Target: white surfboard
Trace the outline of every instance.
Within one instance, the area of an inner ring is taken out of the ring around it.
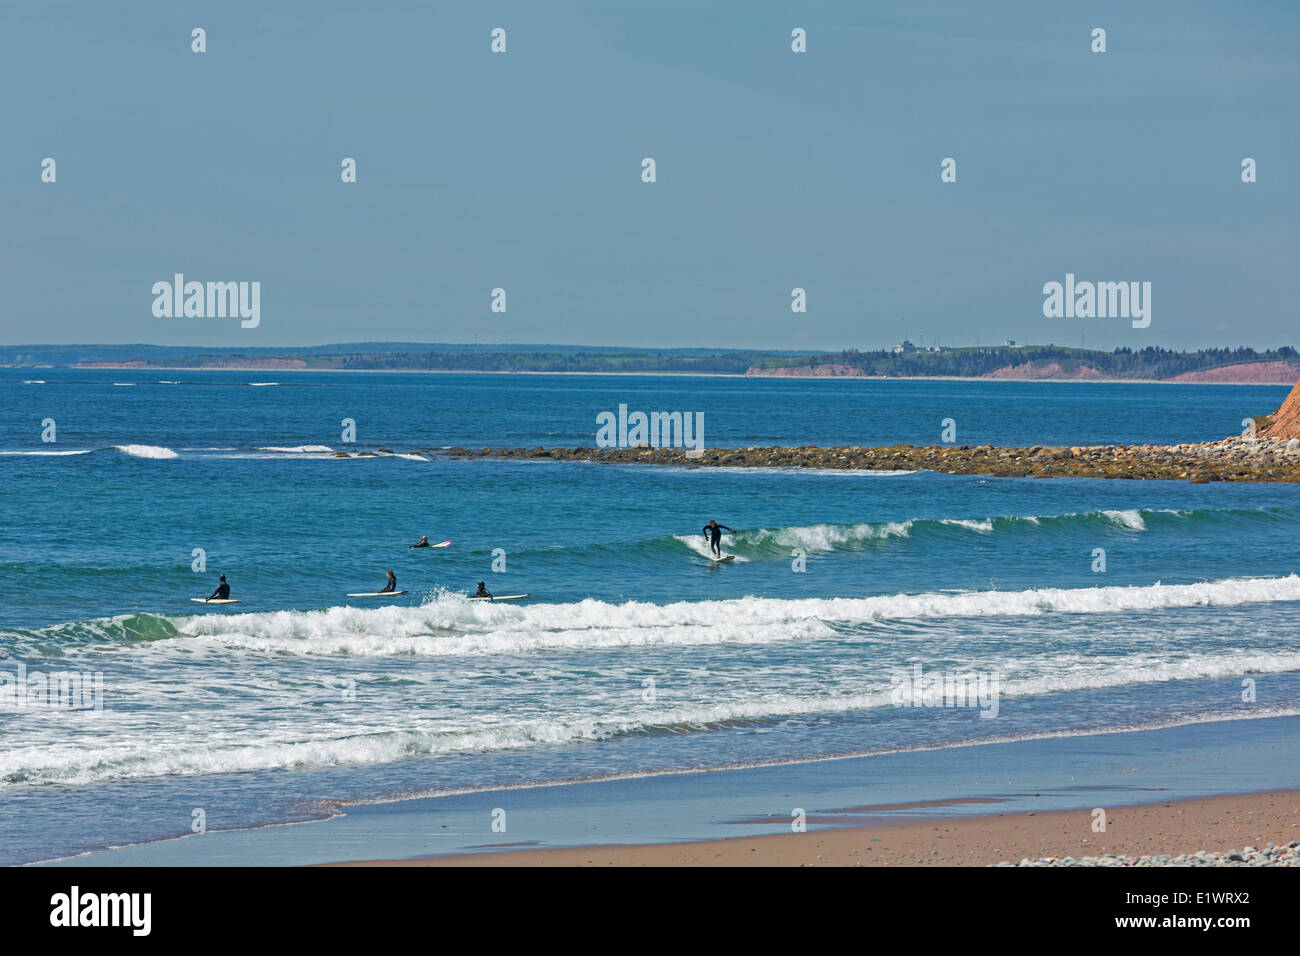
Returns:
[[[516,595],[500,595],[491,597],[475,596],[469,597],[469,600],[484,601],[496,601],[494,602],[521,600],[527,599],[531,596],[527,594],[518,594]]]
[[[734,561],[736,555],[726,555],[722,557],[714,557],[710,556],[709,560],[714,564],[729,563]]]
[[[448,547],[451,543],[450,539],[439,543],[431,545],[432,548],[441,548]]]
[[[225,599],[215,598],[211,599],[197,598],[191,598],[191,601],[198,603],[212,604],[217,605],[217,604],[224,605],[229,604],[242,603],[241,599]]]
[[[397,591],[375,592],[370,592],[350,593],[346,596],[353,597],[387,597],[407,594],[408,592],[404,590],[395,590]]]

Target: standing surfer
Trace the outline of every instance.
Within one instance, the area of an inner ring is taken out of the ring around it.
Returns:
[[[715,519],[710,519],[709,523],[703,528],[704,535],[709,538],[712,552],[716,557],[721,557],[720,543],[722,531],[734,532],[732,528],[718,524]]]

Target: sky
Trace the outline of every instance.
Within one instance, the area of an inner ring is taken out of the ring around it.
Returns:
[[[1297,345],[1295,281],[1300,160],[1300,4],[1259,0],[1067,3],[1020,0],[569,2],[245,2],[47,0],[0,5],[0,344],[135,343],[274,347],[371,340],[794,349],[882,348],[907,338],[921,345],[1047,343],[1105,348]],[[1151,282],[1151,325],[1139,329],[1123,318],[1046,318],[1043,286],[1071,273],[1081,280]],[[260,320],[155,316],[153,285],[179,273],[189,281],[260,282]],[[1256,160],[1257,182],[1242,182],[1242,158]],[[956,160],[956,182],[941,182],[941,161]],[[805,289],[807,312],[792,312],[792,289]],[[206,52],[192,52],[192,29],[206,30]],[[793,29],[806,30],[806,53],[791,50]],[[356,160],[356,182],[341,181],[343,159]],[[493,29],[505,29],[506,52],[491,51]],[[1106,30],[1106,53],[1093,52],[1093,29]],[[44,159],[55,160],[55,182],[41,181]],[[656,182],[643,182],[644,158],[655,160]],[[505,289],[505,312],[491,310],[495,288]]]

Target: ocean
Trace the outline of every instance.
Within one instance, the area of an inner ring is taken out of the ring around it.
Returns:
[[[959,444],[1162,443],[1221,439],[1280,403],[1286,388],[1136,384],[738,379],[733,378],[43,369],[0,369],[0,595],[0,863],[32,862],[191,833],[198,810],[210,830],[326,817],[342,805],[483,789],[719,768],[1300,714],[1300,488],[1284,485],[1020,479],[825,470],[686,468],[436,457],[445,447],[593,446],[599,413],[619,409],[703,413],[706,446],[937,444],[948,419]],[[980,691],[950,707],[911,692],[943,676]],[[700,529],[710,517],[736,530],[722,541],[733,564],[711,564]],[[39,691],[42,674],[75,675],[74,706],[54,706]],[[378,590],[391,567],[407,595],[378,604],[347,599],[347,592]],[[465,601],[480,579],[495,593],[530,593],[527,604]],[[199,607],[224,572],[240,605]],[[408,549],[421,534],[447,549]]]

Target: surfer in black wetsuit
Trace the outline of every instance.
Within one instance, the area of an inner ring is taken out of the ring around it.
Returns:
[[[721,557],[720,543],[722,530],[735,533],[729,527],[718,524],[715,519],[711,519],[709,523],[703,528],[703,533],[709,538],[711,549],[714,555]]]
[[[477,591],[474,597],[485,598],[492,599],[492,594],[486,589],[484,581],[479,581],[477,587]]]
[[[219,575],[219,583],[216,589],[207,600],[220,599],[224,600],[229,599],[230,591],[230,587],[226,580],[225,574]]]
[[[417,543],[409,546],[411,548],[427,548],[431,546],[427,539],[427,535],[423,535]]]
[[[394,572],[390,568],[387,572],[387,582],[385,586],[379,593],[389,593],[395,591],[397,582]]]

